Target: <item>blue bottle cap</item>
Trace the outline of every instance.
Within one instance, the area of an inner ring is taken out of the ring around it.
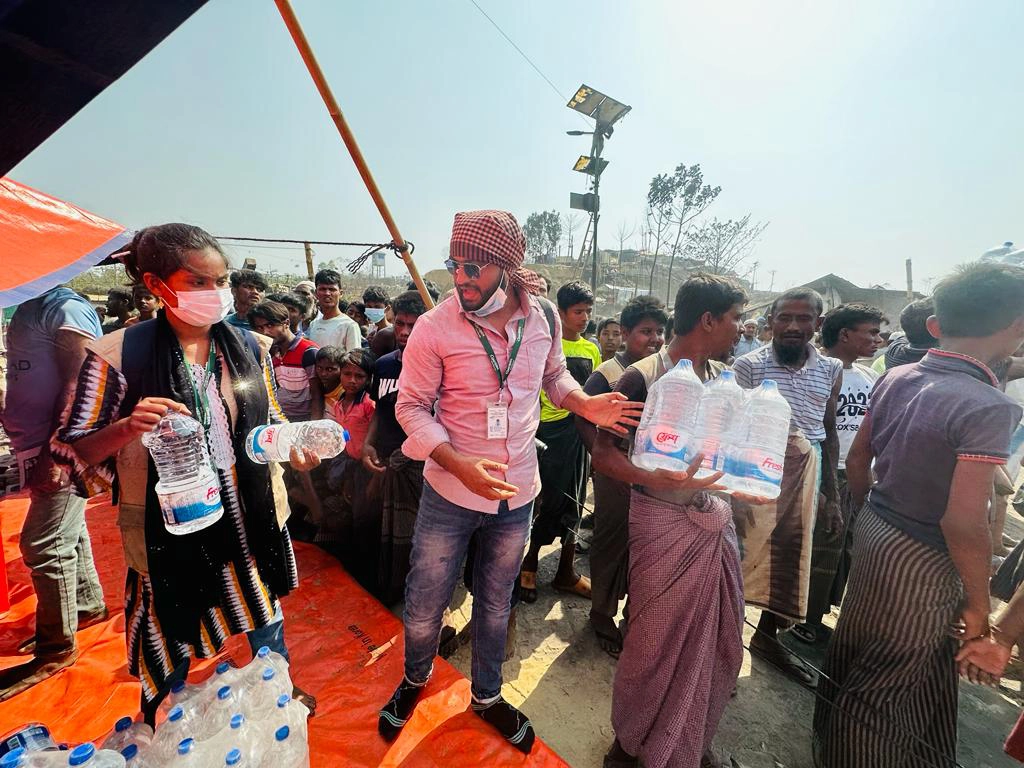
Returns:
[[[119,733],[124,731],[131,727],[133,721],[130,716],[124,716],[116,721],[114,728],[115,732]]]
[[[256,656],[262,659],[267,657],[271,653],[269,646],[264,645],[259,648],[256,654]]]
[[[217,690],[217,696],[219,700],[223,700],[229,697],[231,690],[230,686],[226,685]]]
[[[184,713],[181,705],[176,705],[172,707],[168,714],[168,720],[172,722],[182,719]]]
[[[86,743],[79,746],[72,750],[69,756],[68,763],[69,766],[76,766],[84,764],[91,760],[96,751],[94,745],[90,743]]]
[[[723,381],[731,381],[735,379],[735,375],[732,371],[728,370],[724,370],[719,374],[718,378]]]
[[[222,661],[216,665],[215,670],[216,675],[221,675],[229,670],[231,665],[226,661]]]
[[[289,737],[290,733],[289,726],[286,725],[279,728],[275,733],[275,737],[276,741],[280,742],[284,741]]]
[[[126,745],[121,751],[121,754],[125,759],[127,761],[134,759],[138,753],[138,746],[133,743]]]
[[[230,722],[230,729],[238,729],[244,724],[245,720],[245,716],[241,713],[237,713],[231,717]]]
[[[193,748],[194,744],[194,740],[191,738],[184,738],[179,744],[177,748],[178,755],[185,755],[189,753]]]
[[[234,766],[240,762],[242,754],[239,748],[233,748],[226,754],[225,764],[229,766]]]
[[[0,758],[0,768],[16,768],[21,762],[21,760],[26,751],[24,747],[17,747]]]
[[[264,681],[268,681],[272,680],[275,674],[273,667],[266,667],[262,673],[262,678]]]
[[[282,694],[277,698],[276,704],[278,708],[283,708],[287,706],[291,699],[291,697],[287,694]]]
[[[179,680],[172,685],[170,690],[172,694],[180,694],[185,689],[186,685],[185,680]]]

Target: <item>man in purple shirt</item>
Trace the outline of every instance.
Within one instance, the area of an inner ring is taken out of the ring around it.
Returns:
[[[536,296],[543,290],[539,276],[522,268],[526,240],[514,216],[501,210],[456,213],[447,264],[457,292],[417,321],[404,355],[395,415],[408,436],[401,450],[411,459],[425,461],[423,493],[416,522],[405,606],[405,677],[380,713],[379,731],[386,740],[395,739],[409,718],[430,676],[444,610],[449,604],[471,536],[476,533],[477,545],[473,573],[474,588],[472,710],[522,752],[529,753],[535,738],[530,721],[501,697],[502,669],[512,593],[529,533],[533,503],[540,486],[534,436],[538,426],[541,388],[556,405],[599,425],[620,431],[637,424],[642,407],[617,393],[588,397],[566,369],[559,319],[550,304]]]

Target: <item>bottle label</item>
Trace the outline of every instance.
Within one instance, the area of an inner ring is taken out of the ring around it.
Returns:
[[[268,463],[275,460],[278,455],[277,444],[280,431],[277,425],[269,425],[255,429],[249,436],[251,452],[257,461]]]
[[[783,473],[783,461],[778,457],[771,455],[763,455],[751,461],[745,461],[739,458],[726,463],[733,465],[726,468],[729,473],[737,476],[770,483],[776,485],[781,485]]]
[[[220,513],[222,509],[219,481],[212,473],[202,483],[187,489],[158,495],[165,521],[170,527]]]
[[[648,449],[667,455],[676,455],[685,450],[685,441],[680,433],[670,425],[654,425],[648,429]]]

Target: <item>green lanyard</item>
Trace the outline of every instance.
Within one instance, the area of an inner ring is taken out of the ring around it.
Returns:
[[[479,326],[470,321],[488,357],[492,367],[497,376],[500,392],[503,392],[510,376],[521,345],[525,323],[525,318],[520,318],[517,323],[515,340],[509,352],[508,361],[504,374],[501,370],[495,353],[488,339]]]
[[[202,380],[201,385],[197,387],[193,383],[193,395],[196,417],[207,431],[211,424],[211,419],[209,401],[207,390],[210,379],[214,373],[216,361],[215,345],[211,339],[209,356]]]

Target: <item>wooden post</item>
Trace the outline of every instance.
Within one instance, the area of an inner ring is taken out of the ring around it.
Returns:
[[[296,16],[289,0],[275,0],[276,5],[325,105],[339,132],[367,189],[379,212],[427,308],[433,307],[433,301],[412,258],[410,247],[401,234],[365,160],[354,136],[330,88]]]
[[[913,281],[912,272],[912,260],[908,257],[905,262],[906,272],[907,298],[908,304],[914,301]]]
[[[308,279],[313,281],[314,277],[313,254],[311,246],[309,242],[304,242],[305,257]]]

